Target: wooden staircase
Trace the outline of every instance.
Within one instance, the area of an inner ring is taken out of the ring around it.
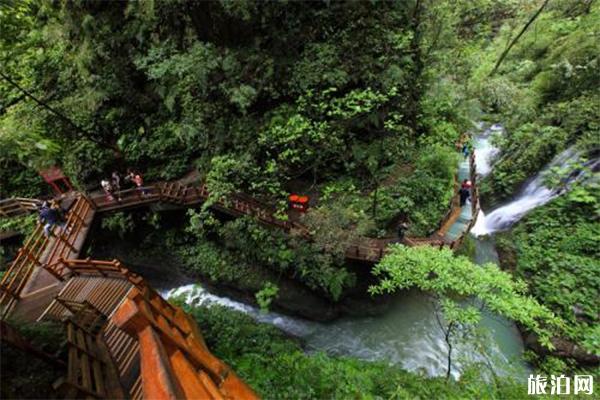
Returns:
[[[228,367],[209,352],[196,324],[183,310],[168,303],[140,277],[121,265],[119,261],[77,260],[68,259],[54,265],[54,273],[62,279],[64,285],[56,297],[47,307],[39,319],[64,320],[67,328],[69,352],[68,375],[55,384],[59,394],[66,397],[107,398],[119,398],[123,396],[135,399],[152,398],[252,399],[257,397]],[[140,321],[145,327],[138,331]]]

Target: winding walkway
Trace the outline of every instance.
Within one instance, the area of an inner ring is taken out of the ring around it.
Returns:
[[[208,188],[192,175],[175,181],[157,182],[144,187],[145,195],[138,189],[129,189],[120,192],[121,201],[110,200],[102,193],[91,194],[87,197],[97,212],[120,211],[159,203],[182,207],[193,207],[203,203],[209,198]],[[475,159],[473,154],[469,159],[460,161],[456,184],[469,176],[473,184],[473,192],[471,208],[458,206],[458,194],[453,197],[449,207],[449,211],[440,223],[438,229],[428,237],[406,237],[402,241],[405,245],[412,246],[429,245],[454,249],[461,243],[465,235],[474,223],[478,207],[478,200],[475,169]],[[300,235],[310,240],[311,234],[308,227],[297,221],[290,214],[286,220],[277,218],[274,207],[263,203],[247,195],[239,193],[229,196],[226,200],[213,203],[211,207],[224,213],[236,217],[247,215],[255,217],[263,225]],[[398,243],[398,238],[386,238],[380,239],[363,237],[349,244],[345,253],[346,259],[374,263],[383,257],[389,244]],[[0,202],[0,215],[9,215],[3,211],[2,203],[10,204],[10,210],[19,209],[21,213],[34,208],[30,206],[32,199],[24,199],[28,202],[19,208],[15,205],[16,199],[10,199]],[[87,195],[73,191],[72,196]],[[464,226],[456,225],[457,220],[463,222]]]
[[[47,239],[39,223],[20,251],[0,282],[0,319],[13,318],[26,321],[56,320],[64,322],[67,335],[68,363],[64,376],[54,385],[58,396],[69,398],[160,398],[253,399],[257,396],[232,370],[210,353],[195,322],[183,310],[168,303],[139,276],[131,272],[117,261],[83,260],[78,258],[96,213],[129,209],[159,203],[166,203],[180,207],[191,207],[205,202],[209,197],[208,187],[195,179],[189,177],[176,181],[155,183],[144,188],[121,191],[121,201],[109,201],[104,194],[88,195],[74,191],[66,201],[70,203],[64,232],[58,229]],[[449,211],[434,234],[426,238],[404,238],[403,243],[411,246],[428,245],[455,248],[473,225],[478,208],[474,156],[460,162],[457,183],[469,175],[473,183],[473,202],[461,208],[456,195],[452,200]],[[224,201],[214,203],[210,207],[235,217],[249,214],[267,226],[283,230],[311,239],[310,230],[298,221],[277,219],[273,208],[243,194],[236,194]],[[389,244],[398,243],[397,239],[381,239],[361,238],[346,249],[346,258],[371,263],[376,262],[383,257]],[[11,199],[0,202],[0,216],[15,216],[35,210],[38,203],[35,199]]]

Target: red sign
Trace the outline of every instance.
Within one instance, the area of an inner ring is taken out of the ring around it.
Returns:
[[[299,195],[295,194],[291,194],[289,197],[290,207],[301,212],[305,212],[308,208],[309,198],[308,196]]]

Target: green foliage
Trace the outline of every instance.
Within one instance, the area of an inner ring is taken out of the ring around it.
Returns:
[[[256,293],[255,296],[257,302],[260,308],[261,312],[265,313],[269,311],[269,308],[272,302],[277,296],[279,292],[279,287],[271,282],[266,282],[261,290]]]
[[[28,214],[16,217],[4,218],[0,218],[0,231],[15,231],[20,233],[24,236],[29,236],[33,231],[36,225],[37,221],[37,216],[34,214]]]
[[[480,266],[474,264],[463,256],[454,256],[451,250],[434,248],[429,246],[411,248],[401,245],[393,245],[390,252],[373,268],[373,274],[381,278],[379,282],[368,290],[373,294],[391,293],[399,290],[414,287],[441,297],[444,301],[442,305],[450,320],[473,323],[478,319],[473,308],[456,306],[453,299],[462,299],[475,297],[481,301],[488,310],[518,322],[539,335],[541,344],[552,349],[550,339],[554,331],[563,325],[561,320],[555,317],[551,311],[526,293],[526,286],[522,280],[513,280],[510,274],[502,271],[495,265],[491,263]]]
[[[190,272],[199,274],[208,277],[212,282],[225,284],[233,282],[243,277],[246,272],[242,262],[238,262],[235,258],[226,251],[213,243],[208,241],[198,240],[193,245],[187,246],[178,246],[175,248],[178,255],[184,263],[184,267]]]
[[[510,137],[499,139],[503,152],[500,160],[494,167],[494,172],[490,182],[496,193],[506,196],[514,192],[518,185],[534,174],[550,161],[555,154],[564,149],[567,138],[565,132],[561,128],[548,126],[541,127],[535,124],[525,124]]]
[[[243,160],[239,160],[231,156],[218,156],[211,159],[211,168],[206,177],[206,184],[209,191],[209,197],[203,206],[205,210],[212,205],[219,202],[226,202],[228,197],[235,192],[241,175],[247,167]]]
[[[123,212],[117,212],[103,217],[101,224],[102,229],[106,229],[114,235],[124,238],[126,234],[131,233],[135,227],[135,223],[131,214]]]
[[[424,236],[436,229],[439,222],[447,211],[451,199],[454,195],[454,178],[458,163],[458,156],[456,152],[446,147],[434,146],[416,160],[416,170],[408,176],[400,178],[394,186],[384,189],[383,195],[395,200],[383,208],[389,213],[402,214],[407,215],[410,222],[410,234]]]
[[[491,78],[486,75],[492,64],[492,59],[485,60],[473,74],[474,80],[473,91],[487,110],[500,114],[507,128],[507,133],[499,143],[502,153],[487,183],[486,191],[502,199],[507,198],[516,187],[541,168],[568,145],[577,144],[579,148],[592,150],[597,146],[597,139],[600,134],[600,116],[597,67],[600,45],[594,37],[600,12],[598,4],[589,3],[589,10],[581,9],[577,1],[558,2],[545,10],[509,54],[497,75]],[[500,53],[504,48],[509,37],[524,24],[526,15],[516,20],[508,21],[492,43],[490,49]]]
[[[179,246],[179,252],[188,268],[209,277],[217,282],[229,283],[241,279],[251,279],[246,275],[256,266],[269,269],[279,275],[284,274],[305,283],[308,287],[336,300],[340,298],[344,290],[354,285],[354,275],[346,269],[335,254],[324,252],[319,243],[311,243],[300,237],[291,236],[278,230],[268,230],[250,217],[242,217],[235,220],[223,223],[218,222],[211,213],[205,211],[197,212],[189,210],[190,223],[187,229],[195,238],[184,243],[173,242],[174,246]],[[218,240],[219,245],[207,239]]]

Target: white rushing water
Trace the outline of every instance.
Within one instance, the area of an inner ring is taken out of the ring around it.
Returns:
[[[494,159],[499,154],[499,149],[492,144],[493,135],[500,135],[504,133],[504,128],[498,123],[483,131],[481,135],[475,138],[476,169],[479,176],[483,177],[487,175],[491,172]]]
[[[476,236],[486,235],[509,228],[531,210],[544,204],[568,190],[571,184],[585,176],[585,171],[575,166],[581,162],[587,169],[595,170],[600,163],[599,159],[583,162],[580,155],[572,146],[556,156],[549,164],[524,186],[512,201],[494,210],[486,215],[481,211],[471,233]],[[553,168],[565,169],[571,171],[564,180],[560,189],[547,187],[545,183],[547,175]]]

